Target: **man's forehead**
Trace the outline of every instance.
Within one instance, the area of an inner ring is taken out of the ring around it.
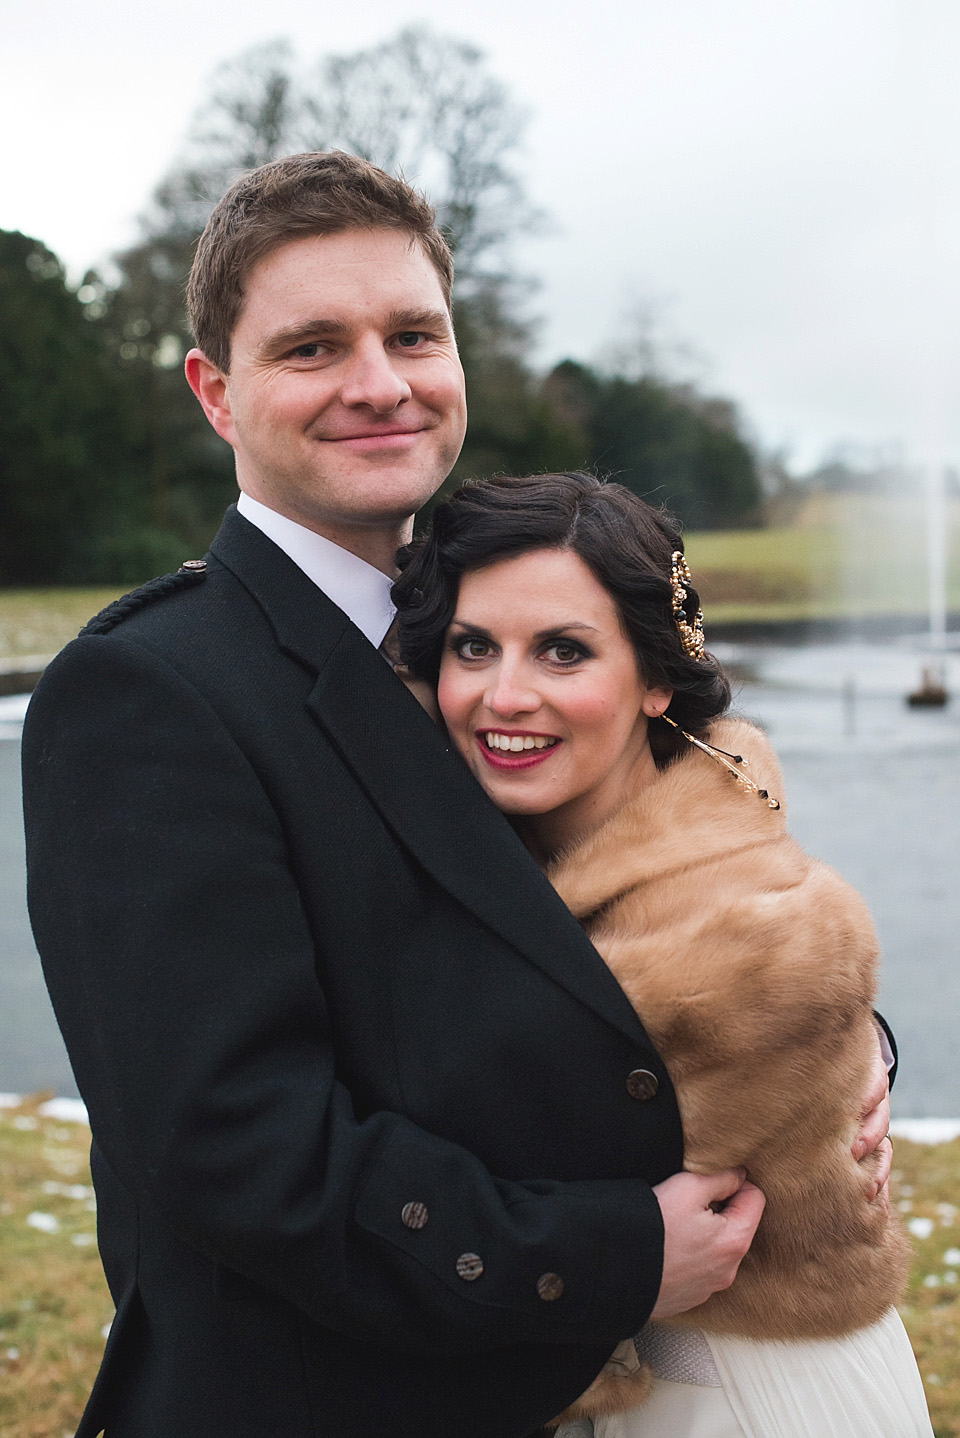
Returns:
[[[394,286],[425,288],[442,293],[439,276],[418,237],[401,231],[378,228],[294,237],[273,248],[253,263],[246,277],[244,288],[248,300],[254,291],[263,288],[278,288],[294,292],[319,288],[334,294],[376,293]]]

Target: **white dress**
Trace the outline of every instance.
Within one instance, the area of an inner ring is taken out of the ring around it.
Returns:
[[[646,1404],[618,1415],[561,1425],[555,1438],[757,1438],[932,1438],[933,1434],[917,1364],[898,1313],[893,1309],[878,1323],[838,1339],[795,1342],[761,1341],[649,1324],[637,1338],[620,1345],[610,1362],[624,1371],[637,1367],[642,1356],[656,1374],[653,1391]]]

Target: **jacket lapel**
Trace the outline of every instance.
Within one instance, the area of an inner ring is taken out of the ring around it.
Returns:
[[[237,576],[262,607],[274,629],[279,647],[318,674],[307,706],[398,839],[436,881],[485,924],[635,1043],[644,1039],[642,1026],[615,979],[510,827],[480,788],[443,734],[353,623],[266,537],[231,508],[210,552]]]

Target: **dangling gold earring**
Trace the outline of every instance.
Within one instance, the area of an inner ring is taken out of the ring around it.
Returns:
[[[735,778],[744,790],[752,792],[765,801],[770,810],[780,810],[780,802],[770,796],[767,790],[759,788],[755,781],[738,766],[748,764],[743,756],[731,754],[716,748],[702,741],[681,728],[674,720],[664,713],[660,717],[679,732],[688,742],[709,756]]]

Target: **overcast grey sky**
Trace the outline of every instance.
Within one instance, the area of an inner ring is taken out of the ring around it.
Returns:
[[[657,301],[667,329],[701,353],[704,383],[735,398],[766,447],[786,447],[798,467],[808,466],[837,443],[903,447],[908,458],[960,459],[960,6],[953,0],[595,0],[588,12],[581,0],[364,0],[363,5],[325,0],[169,0],[162,5],[124,0],[47,0],[42,6],[0,0],[0,129],[5,141],[0,227],[21,229],[46,241],[76,277],[133,238],[135,217],[173,156],[210,70],[252,43],[287,35],[303,58],[358,48],[415,21],[478,44],[532,116],[519,162],[530,194],[552,217],[552,231],[524,245],[520,261],[543,282],[532,308],[543,317],[539,356],[544,363],[569,353],[589,360],[624,334],[625,314],[641,300]]]

